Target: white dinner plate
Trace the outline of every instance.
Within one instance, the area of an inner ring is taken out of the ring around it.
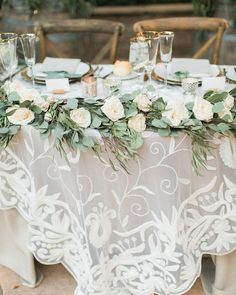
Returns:
[[[34,66],[35,79],[40,81],[45,82],[45,78],[47,77],[47,74],[42,72],[41,71],[42,64],[40,63],[39,63]],[[88,73],[90,69],[90,68],[89,64],[82,62],[80,62],[75,72],[75,74],[78,74],[82,76]],[[31,79],[32,75],[29,69],[28,68],[27,74]]]
[[[113,74],[112,73],[110,77],[124,81],[122,80],[130,80],[134,79],[138,77],[137,73],[133,72],[132,71],[129,75],[120,77],[121,76],[117,76]]]
[[[231,68],[227,69],[226,73],[226,77],[231,80],[236,82],[236,73],[235,69],[236,67],[229,67]]]
[[[204,73],[205,74],[198,73],[200,74],[196,74],[188,75],[188,77],[194,77],[199,79],[199,81],[201,81],[203,77],[216,77],[219,73],[219,67],[216,65],[210,65],[210,71],[212,71],[208,74]],[[161,64],[157,64],[154,70],[154,77],[159,80],[164,80],[165,76],[165,71],[164,64],[160,63]],[[168,72],[167,79],[168,83],[177,85],[181,83],[181,82],[171,71],[171,62],[168,67]]]

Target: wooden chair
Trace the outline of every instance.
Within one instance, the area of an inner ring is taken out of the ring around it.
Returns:
[[[224,32],[228,27],[228,23],[225,19],[219,18],[197,17],[178,17],[176,18],[165,18],[146,20],[137,22],[133,25],[133,29],[135,33],[149,30],[164,31],[184,31],[188,30],[199,31],[206,31],[215,32],[210,37],[197,51],[193,56],[193,58],[201,58],[209,49],[213,47],[213,56],[212,61],[215,65],[219,63],[219,58],[220,50],[222,42],[222,39]]]
[[[94,35],[96,34],[102,35],[106,35],[105,43],[102,39],[97,39],[98,41],[95,41],[93,37],[88,41],[85,49],[84,50],[88,53],[94,49],[94,52],[92,60],[89,60],[93,63],[99,63],[109,52],[109,62],[113,64],[116,58],[118,42],[125,28],[122,23],[105,20],[87,19],[69,19],[67,20],[63,20],[41,24],[36,26],[35,29],[36,34],[39,36],[40,42],[41,60],[45,59],[44,58],[49,50],[53,56],[58,57],[65,57],[65,53],[61,48],[61,44],[52,39],[52,36],[68,33],[71,35],[71,33],[76,33],[75,36],[77,39],[79,46],[82,42],[81,37],[88,34]],[[97,48],[99,41],[103,47],[99,50]]]

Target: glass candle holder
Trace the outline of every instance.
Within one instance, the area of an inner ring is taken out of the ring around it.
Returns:
[[[82,85],[82,91],[83,95],[85,98],[92,97],[96,97],[97,95],[97,79],[95,77],[89,76],[85,76],[87,77],[83,77],[81,81]]]
[[[112,78],[108,78],[103,81],[103,87],[104,95],[106,95],[106,96],[111,94],[115,92],[120,90],[121,86],[121,80]]]
[[[182,87],[184,95],[188,95],[195,96],[197,93],[198,86],[199,82],[199,80],[195,78],[184,78],[182,81]]]

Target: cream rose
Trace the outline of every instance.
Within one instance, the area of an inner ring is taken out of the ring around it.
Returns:
[[[26,101],[26,100],[31,101],[33,102],[37,100],[41,100],[42,99],[40,93],[35,89],[23,89],[18,92],[18,93],[21,98],[21,102]]]
[[[45,98],[40,97],[38,98],[34,101],[34,104],[38,106],[40,108],[45,112],[48,110],[50,104],[49,103],[49,102],[44,99]]]
[[[137,95],[135,99],[134,98],[134,102],[136,102],[138,109],[144,112],[148,112],[150,109],[150,105],[151,107],[152,103],[146,94],[139,93],[141,94]]]
[[[101,108],[101,109],[106,116],[111,120],[114,122],[120,119],[125,116],[124,111],[124,109],[122,104],[118,98],[114,96],[106,100],[104,104]]]
[[[167,118],[171,123],[172,126],[176,126],[180,125],[181,121],[185,119],[189,118],[189,114],[187,109],[183,102],[181,101],[170,101],[167,103],[166,110],[162,113],[162,117],[165,118]]]
[[[17,92],[20,96],[19,92],[20,93],[26,89],[23,85],[22,83],[21,83],[17,80],[16,80],[12,82],[8,81],[6,81],[4,85],[4,90],[6,91],[7,95],[8,95],[13,92]]]
[[[210,102],[206,100],[201,98],[197,98],[195,101],[193,109],[193,112],[196,119],[203,121],[210,121],[213,117],[213,112],[212,107],[213,107],[211,103]]]
[[[132,129],[137,132],[142,132],[146,129],[145,118],[144,114],[138,114],[134,116],[130,118],[129,118],[128,122],[128,126],[131,130]]]
[[[18,125],[26,125],[33,121],[34,117],[34,114],[30,109],[26,108],[16,108],[14,113],[13,114],[8,116],[8,120],[13,124]],[[8,108],[6,112],[8,113],[14,110],[14,108]]]
[[[44,118],[46,122],[51,122],[52,120],[52,115],[48,112],[46,113],[45,114]]]
[[[86,109],[82,107],[81,108],[73,110],[70,111],[70,117],[79,127],[86,128],[91,124],[91,116],[90,112]]]
[[[228,95],[225,100],[224,103],[225,108],[227,108],[229,110],[233,108],[234,104],[234,97],[229,94]]]

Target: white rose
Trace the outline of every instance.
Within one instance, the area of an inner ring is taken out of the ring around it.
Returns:
[[[131,130],[132,129],[137,132],[142,132],[146,129],[145,118],[144,114],[138,114],[134,116],[130,118],[129,118],[128,122],[128,126]]]
[[[46,122],[48,122],[52,121],[52,115],[51,114],[47,112],[47,114],[46,112],[44,118]]]
[[[53,103],[57,102],[58,99],[54,96],[52,95],[48,97],[47,96],[47,101],[49,104],[53,104]]]
[[[210,102],[206,100],[201,98],[197,98],[195,101],[193,109],[193,112],[196,119],[203,121],[210,121],[213,117],[213,112],[212,107],[213,107],[211,103]]]
[[[170,101],[167,103],[166,110],[162,113],[162,117],[166,118],[170,121],[172,126],[176,126],[180,125],[181,121],[185,119],[189,118],[189,114],[184,102],[180,101]]]
[[[89,111],[82,107],[81,108],[73,110],[70,111],[70,117],[79,127],[86,128],[91,124],[91,115]]]
[[[229,109],[229,110],[233,108],[234,104],[234,97],[229,94],[228,95],[225,100],[224,103],[225,108]]]
[[[38,91],[35,89],[22,89],[18,91],[18,93],[21,98],[21,102],[26,101],[26,100],[34,102],[35,100],[39,100],[41,99],[41,95],[40,95],[39,91]]]
[[[111,120],[114,122],[124,117],[124,109],[122,104],[118,98],[114,96],[108,99],[107,99],[103,106],[102,105],[101,109],[106,116]]]
[[[228,108],[223,108],[225,109],[218,114],[221,119],[223,119],[227,114],[229,117],[227,121],[230,122],[233,120],[232,114]]]
[[[146,94],[142,94],[142,93],[138,95],[137,95],[135,99],[134,98],[134,102],[136,102],[138,109],[144,112],[148,112],[150,109],[150,105],[151,107],[152,103]]]
[[[4,90],[6,91],[7,95],[8,95],[13,92],[17,92],[19,94],[20,92],[25,90],[25,87],[18,81],[20,80],[14,80],[13,82],[7,81],[4,83]]]
[[[17,108],[13,114],[9,116],[8,115],[8,119],[12,124],[19,125],[26,125],[32,121],[33,121],[34,117],[34,114],[30,109],[26,108]],[[9,108],[8,110],[7,108],[7,113],[8,113],[14,109],[15,108]]]
[[[35,99],[34,104],[40,108],[45,112],[48,110],[49,106],[49,102],[44,99],[45,98],[39,97]]]

